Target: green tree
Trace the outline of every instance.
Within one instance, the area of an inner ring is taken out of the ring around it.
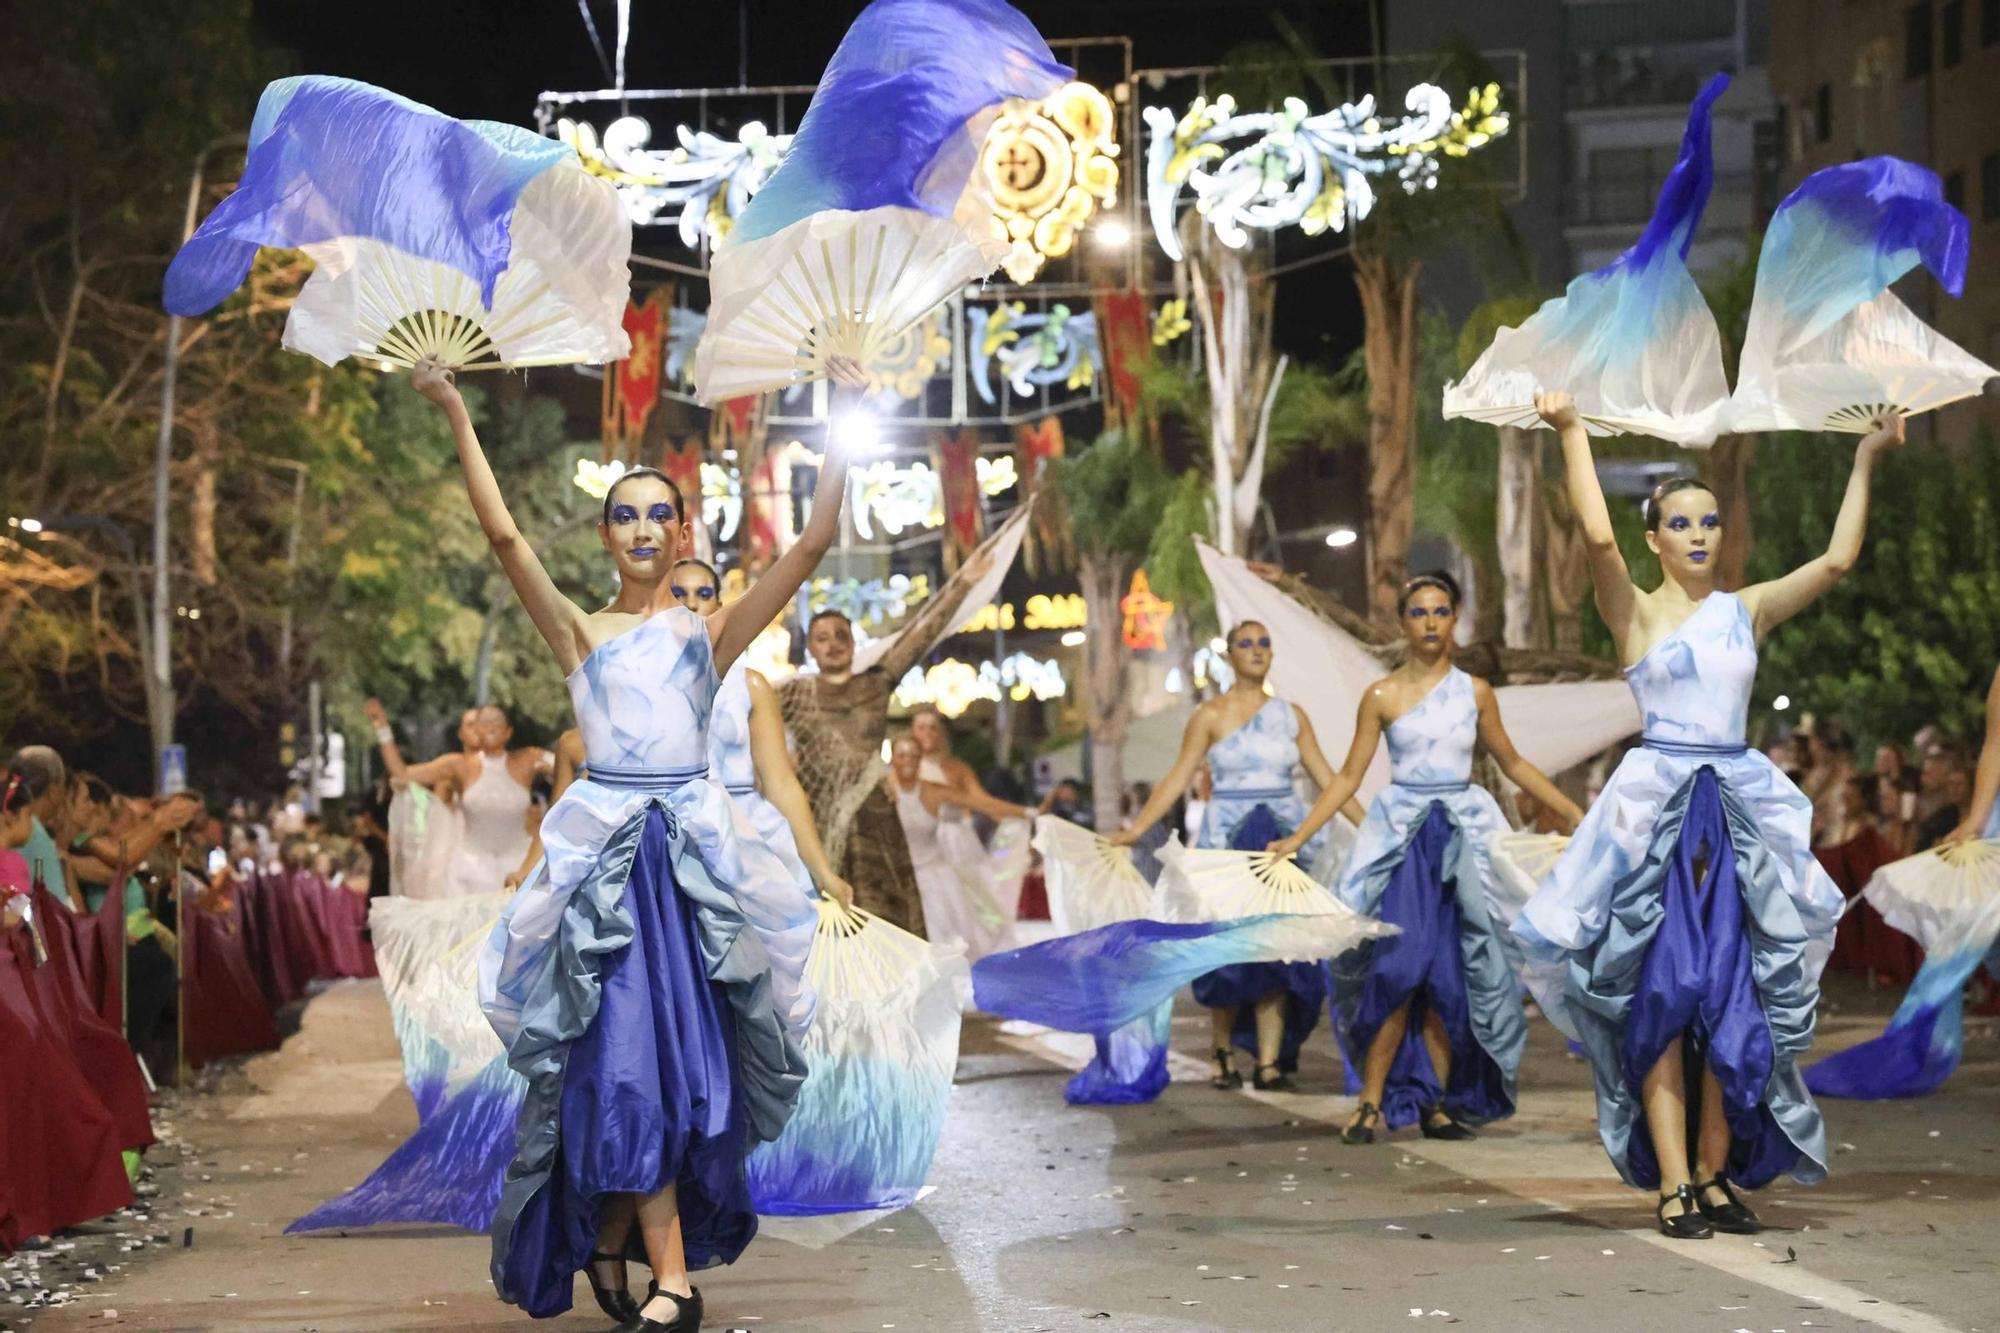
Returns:
[[[1778,629],[1763,646],[1755,702],[1765,709],[1777,694],[1789,694],[1795,709],[1842,718],[1864,742],[1905,741],[1929,723],[1970,741],[1982,725],[1984,692],[2000,650],[2000,442],[1983,430],[1972,448],[1961,452],[1916,447],[1886,459],[1875,474],[1868,538],[1859,563],[1841,584],[1796,620]],[[1767,475],[1785,478],[1784,487],[1762,487],[1754,499],[1759,540],[1748,569],[1751,582],[1773,578],[1823,551],[1846,484],[1853,440],[1844,436],[1783,435],[1763,440],[1760,461]]]

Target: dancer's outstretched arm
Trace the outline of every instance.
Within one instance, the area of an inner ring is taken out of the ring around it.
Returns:
[[[450,425],[473,509],[520,602],[566,674],[574,671],[590,648],[585,614],[557,588],[511,516],[450,371],[428,360],[414,367],[410,381],[416,390],[443,410]]]
[[[1842,579],[1859,558],[1866,530],[1873,466],[1882,453],[1905,443],[1905,420],[1900,414],[1890,413],[1876,419],[1873,431],[1858,445],[1846,491],[1825,553],[1778,579],[1744,588],[1739,596],[1753,615],[1758,638],[1803,611]]]
[[[1150,797],[1124,829],[1109,835],[1107,840],[1116,846],[1130,846],[1164,815],[1192,782],[1214,740],[1214,701],[1210,700],[1196,709],[1185,730],[1181,748],[1171,768],[1155,787]]]
[[[1614,638],[1622,662],[1628,659],[1627,648],[1638,596],[1617,541],[1609,510],[1596,471],[1588,436],[1571,396],[1567,392],[1553,391],[1535,394],[1535,406],[1542,420],[1558,432],[1563,451],[1567,494],[1583,531],[1597,608]]]
[[[1326,759],[1309,718],[1304,709],[1294,705],[1298,726],[1297,744],[1300,754],[1300,764],[1322,792],[1331,785],[1337,776]],[[1339,809],[1357,828],[1366,817],[1365,809],[1351,796]]]
[[[1382,726],[1378,696],[1382,688],[1379,681],[1365,692],[1358,708],[1354,738],[1343,766],[1323,788],[1308,813],[1291,835],[1268,844],[1266,850],[1281,857],[1294,856],[1336,812],[1351,802],[1380,742]]]
[[[1582,810],[1537,767],[1519,754],[1503,725],[1495,693],[1487,681],[1474,677],[1474,687],[1477,709],[1479,738],[1506,777],[1560,817],[1566,826],[1563,832],[1571,834],[1584,815]]]
[[[851,907],[855,891],[831,866],[818,833],[807,795],[799,782],[785,741],[783,717],[775,691],[760,671],[747,670],[746,679],[751,702],[749,717],[751,753],[760,791],[780,813],[791,830],[801,860],[823,894]]]
[[[1974,788],[1964,820],[1942,842],[1947,844],[1960,842],[1982,836],[2000,790],[2000,670],[1996,670],[1987,699],[1986,730],[1978,761]]]
[[[736,601],[716,612],[710,622],[714,666],[718,674],[725,673],[761,631],[786,610],[803,581],[810,576],[837,535],[846,496],[849,456],[835,423],[855,407],[868,385],[866,373],[851,359],[834,356],[827,364],[838,386],[828,421],[822,467],[816,482],[810,516],[797,541]],[[660,594],[668,595],[664,583]]]

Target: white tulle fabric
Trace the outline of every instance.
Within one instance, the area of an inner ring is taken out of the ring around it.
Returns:
[[[951,818],[952,806],[944,806],[933,816],[915,790],[897,790],[896,803],[922,897],[927,935],[935,943],[962,946],[969,962],[1014,946],[1013,911],[1000,900],[998,875],[1011,877],[1011,903],[1018,905],[1020,879],[1025,873],[1029,827],[1026,821],[1004,821],[992,852],[982,844],[967,815]],[[933,760],[926,760],[923,781],[944,782],[943,768]]]
[[[464,821],[460,813],[431,792],[420,787],[409,787],[392,795],[389,813],[390,882],[392,895],[417,899],[441,899],[449,896],[450,871],[463,837]]]

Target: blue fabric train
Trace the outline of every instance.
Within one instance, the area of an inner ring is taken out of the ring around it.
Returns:
[[[1595,1074],[1600,1139],[1623,1180],[1636,1187],[1657,1188],[1661,1174],[1642,1110],[1643,1075],[1675,1036],[1686,1035],[1690,1061],[1704,1062],[1721,1083],[1732,1136],[1729,1179],[1753,1188],[1787,1172],[1806,1184],[1826,1177],[1825,1127],[1795,1062],[1811,1044],[1819,979],[1844,899],[1810,851],[1811,802],[1765,757],[1743,741],[1758,656],[1750,613],[1735,594],[1717,592],[1626,673],[1645,718],[1643,744],[1626,755],[1514,928],[1527,951],[1526,979],[1547,1016],[1584,1048]]]
[[[174,259],[165,279],[164,304],[171,313],[192,317],[212,308],[242,284],[261,245],[291,249],[352,236],[378,240],[410,255],[448,265],[476,281],[487,304],[511,256],[510,221],[514,204],[531,179],[575,156],[569,147],[520,127],[495,122],[455,120],[414,101],[355,80],[314,75],[277,80],[265,89],[252,124],[246,168],[236,190],[215,209]]]
[[[1880,869],[1864,893],[1889,924],[1915,938],[1926,950],[1925,961],[1881,1035],[1817,1062],[1806,1071],[1807,1086],[1818,1095],[1872,1100],[1923,1095],[1937,1088],[1955,1071],[1964,1049],[1964,987],[1980,966],[2000,963],[2000,805],[1996,809],[1981,841],[1907,858]]]
[[[1407,1028],[1394,1056],[1380,1109],[1391,1128],[1411,1124],[1440,1102],[1454,1118],[1477,1124],[1505,1117],[1514,1110],[1515,1078],[1525,1043],[1525,1026],[1507,920],[1487,844],[1509,827],[1490,793],[1468,782],[1479,720],[1473,678],[1454,666],[1418,704],[1395,719],[1384,732],[1391,760],[1391,784],[1373,801],[1335,893],[1348,908],[1396,927],[1399,932],[1334,960],[1332,970],[1342,1043],[1351,1062],[1361,1064],[1381,1027],[1405,1003],[1411,1006]],[[1424,1016],[1434,1012],[1442,1022],[1451,1045],[1449,1079],[1441,1085],[1424,1040]]]

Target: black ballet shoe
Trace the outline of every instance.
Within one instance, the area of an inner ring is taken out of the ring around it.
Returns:
[[[1375,1126],[1381,1122],[1381,1111],[1375,1104],[1364,1101],[1358,1105],[1356,1120],[1341,1131],[1341,1142],[1350,1145],[1369,1145],[1375,1142]]]
[[[1719,1173],[1713,1179],[1693,1186],[1700,1214],[1711,1223],[1716,1231],[1732,1234],[1757,1234],[1764,1229],[1760,1220],[1751,1208],[1742,1202],[1724,1176]],[[1720,1189],[1727,1201],[1722,1204],[1710,1204],[1704,1196],[1710,1188]]]
[[[1211,1078],[1211,1086],[1219,1090],[1236,1090],[1242,1088],[1242,1076],[1231,1067],[1231,1052],[1226,1048],[1217,1048],[1212,1058],[1215,1065],[1221,1072]]]
[[[1276,1065],[1258,1065],[1253,1072],[1253,1089],[1260,1091],[1280,1091],[1289,1092],[1296,1091],[1296,1085],[1293,1079]],[[1270,1077],[1266,1077],[1265,1070],[1271,1071]]]
[[[1712,1238],[1715,1229],[1703,1214],[1691,1188],[1682,1184],[1673,1195],[1662,1196],[1655,1211],[1661,1232],[1669,1238],[1690,1240]],[[1666,1211],[1669,1205],[1676,1203],[1681,1204],[1681,1213],[1670,1218]]]
[[[1457,1121],[1439,1102],[1426,1109],[1420,1119],[1420,1129],[1422,1136],[1428,1139],[1451,1141],[1464,1141],[1476,1139],[1475,1131]],[[1434,1125],[1432,1117],[1443,1117],[1443,1123]]]
[[[699,1333],[703,1312],[703,1302],[699,1288],[691,1288],[691,1295],[686,1297],[658,1288],[648,1302],[663,1298],[674,1303],[673,1319],[666,1321],[647,1316],[641,1310],[633,1321],[621,1325],[617,1333]]]
[[[640,1318],[640,1305],[623,1282],[616,1286],[605,1285],[600,1279],[597,1269],[597,1265],[616,1263],[622,1267],[626,1263],[624,1255],[594,1251],[589,1258],[584,1270],[598,1305],[605,1314],[621,1325]]]

